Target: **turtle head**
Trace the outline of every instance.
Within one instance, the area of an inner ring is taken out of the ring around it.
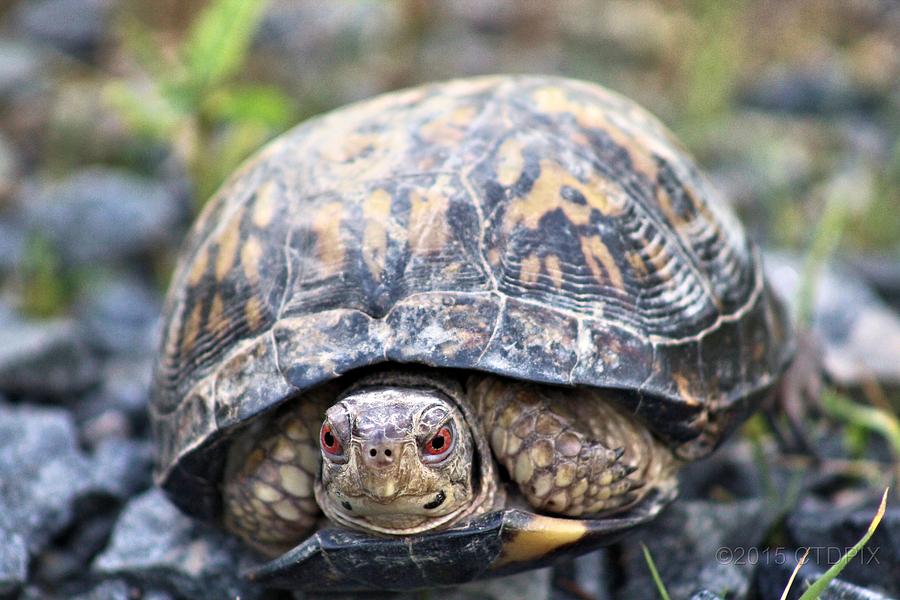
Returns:
[[[323,458],[321,480],[316,490],[317,501],[330,519],[347,526],[376,533],[402,535],[425,531],[447,524],[468,508],[477,495],[473,485],[473,435],[455,402],[436,389],[396,385],[356,389],[328,409],[321,428],[319,441]]]

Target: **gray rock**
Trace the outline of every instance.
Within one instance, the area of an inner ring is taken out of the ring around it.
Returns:
[[[72,522],[74,501],[87,493],[91,485],[90,462],[77,450],[74,425],[63,411],[50,409],[14,408],[0,404],[0,479],[5,483],[0,488],[0,529],[11,535],[19,535],[31,553],[39,552],[53,536]]]
[[[24,541],[20,535],[6,531],[4,528],[0,527],[0,596],[13,593],[25,583],[27,574],[28,554]]]
[[[790,66],[778,65],[752,79],[752,85],[748,86],[741,94],[743,102],[750,106],[781,112],[823,114],[871,107],[876,100],[856,85],[847,69],[834,60],[802,66]]]
[[[74,406],[74,414],[80,430],[82,443],[91,448],[96,447],[106,439],[115,438],[121,439],[128,438],[145,431],[148,425],[147,408],[152,367],[152,357],[137,359],[110,359],[104,365],[101,385],[90,393]]]
[[[858,385],[872,378],[889,385],[900,385],[900,320],[900,316],[881,300],[865,282],[844,268],[833,265],[822,273],[815,291],[812,326],[823,346],[825,370],[831,379],[842,386]],[[775,288],[796,313],[803,268],[801,259],[782,253],[766,252],[765,257],[766,274]]]
[[[90,345],[104,353],[119,355],[152,355],[157,349],[157,327],[162,305],[161,294],[135,277],[124,276],[101,282],[91,287],[79,307],[78,314],[85,328]]]
[[[111,264],[154,251],[172,241],[176,233],[175,227],[181,220],[183,209],[179,198],[160,182],[115,169],[92,167],[78,172],[61,181],[24,190],[20,195],[27,227],[53,244],[62,260],[68,265]]]
[[[669,594],[674,598],[686,598],[704,590],[727,594],[730,599],[748,598],[752,576],[752,561],[745,560],[747,551],[761,543],[779,513],[760,499],[751,499],[724,504],[705,501],[678,501],[665,510],[661,516],[636,535],[625,539],[620,545],[623,585],[616,593],[616,598],[657,598],[657,591],[643,553],[642,544],[647,546]]]
[[[239,572],[244,563],[251,559],[244,552],[237,541],[218,531],[203,526],[184,515],[158,489],[152,489],[132,500],[123,511],[115,527],[110,544],[95,560],[92,567],[94,574],[100,577],[121,578],[142,588],[160,589],[178,597],[197,598],[222,598],[239,596],[243,599],[260,597],[262,590],[241,580]]]
[[[551,593],[550,577],[551,568],[527,571],[511,576],[468,583],[447,591],[443,597],[449,600],[468,600],[472,599],[487,600],[549,600]]]
[[[13,19],[18,29],[33,39],[74,55],[80,58],[90,58],[101,45],[109,31],[110,21],[115,4],[114,0],[33,0],[22,4]]]
[[[898,257],[900,253],[899,247],[894,254],[886,253],[879,255],[870,255],[855,257],[850,260],[852,269],[874,287],[881,297],[886,299],[895,311],[900,312],[900,261]]]
[[[19,266],[24,255],[25,245],[25,234],[21,225],[10,219],[5,219],[0,216],[0,274],[4,274],[12,271]]]
[[[616,575],[607,550],[604,548],[555,565],[553,571],[553,584],[555,588],[561,590],[571,597],[580,598],[591,598],[595,600],[611,600],[614,580]]]
[[[150,467],[150,453],[145,444],[134,442],[121,442],[103,447],[93,456],[83,453],[78,447],[75,427],[68,413],[58,409],[36,408],[27,405],[15,407],[0,403],[0,530],[4,540],[18,537],[32,556],[38,556],[46,551],[55,552],[49,547],[59,533],[76,528],[71,541],[76,545],[90,539],[105,538],[105,533],[92,528],[92,519],[101,519],[119,503],[148,482]],[[79,537],[78,528],[83,528],[87,533]]]
[[[18,157],[4,135],[0,131],[0,207],[8,199],[15,186],[19,171]],[[0,48],[1,53],[3,48]]]
[[[440,600],[549,600],[552,594],[551,583],[552,567],[528,571],[505,577],[476,581],[453,587],[439,589]],[[423,596],[430,597],[429,590],[418,592],[373,592],[369,594],[332,592],[327,593],[307,592],[298,592],[293,595],[299,600],[355,600],[359,598],[374,600],[420,600]]]
[[[292,96],[325,106],[334,106],[380,93],[390,88],[390,72],[405,68],[401,58],[405,53],[397,52],[397,44],[401,43],[407,16],[400,5],[388,2],[348,1],[339,4],[314,0],[276,0],[268,4],[254,43],[254,53],[250,60],[251,71],[265,73],[266,78],[274,80],[291,91]]]
[[[6,102],[13,93],[19,91],[22,86],[33,85],[36,80],[40,79],[39,74],[46,62],[44,55],[30,44],[4,37],[0,37],[0,103]]]
[[[86,346],[74,322],[69,320],[38,321],[27,321],[12,314],[0,315],[0,391],[20,393],[41,396],[63,397],[90,387],[98,381],[99,367],[96,359]]]
[[[131,600],[136,597],[145,598],[140,589],[130,585],[126,582],[122,580],[108,580],[100,583],[87,592],[72,597],[72,600]]]
[[[690,600],[725,600],[723,596],[708,590],[701,590],[694,593],[690,598]]]

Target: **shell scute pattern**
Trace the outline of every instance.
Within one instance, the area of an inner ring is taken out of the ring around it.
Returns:
[[[270,145],[233,176],[201,216],[188,241],[171,288],[162,353],[156,371],[152,408],[163,453],[159,477],[168,487],[207,478],[182,458],[208,450],[232,427],[294,394],[351,370],[384,361],[481,370],[539,382],[616,388],[632,391],[630,403],[664,439],[676,446],[707,436],[714,442],[728,424],[716,424],[744,406],[747,394],[770,386],[791,354],[784,315],[765,288],[759,260],[729,210],[658,121],[630,101],[593,85],[561,79],[522,76],[483,78],[419,87],[359,103],[307,122]],[[201,426],[188,415],[207,414]]]
[[[413,294],[440,290],[459,292],[484,290],[487,279],[478,256],[479,220],[456,175],[415,175],[396,179],[367,182],[356,188],[345,191],[340,201],[330,198],[309,198],[309,213],[302,212],[289,217],[294,235],[290,243],[292,262],[297,266],[288,283],[290,292],[283,308],[283,317],[338,308],[360,311],[375,318],[383,318],[398,301]]]

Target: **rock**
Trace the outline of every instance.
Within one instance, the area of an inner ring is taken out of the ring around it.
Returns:
[[[511,576],[468,583],[447,591],[442,597],[448,600],[468,600],[474,598],[489,600],[549,600],[551,596],[551,587],[550,582],[551,568],[527,571]]]
[[[79,307],[77,313],[86,330],[91,346],[106,354],[147,356],[155,353],[157,346],[157,327],[162,305],[160,294],[138,278],[120,276],[91,287]]]
[[[23,86],[28,87],[40,79],[39,75],[46,62],[44,55],[30,44],[17,40],[5,37],[0,37],[0,104],[5,103],[11,95],[21,90]]]
[[[134,600],[138,598],[141,600],[175,600],[175,597],[168,593],[157,590],[150,590],[142,589],[121,579],[108,579],[98,584],[86,592],[71,597],[71,600]]]
[[[591,598],[595,600],[611,600],[615,574],[610,562],[609,552],[605,549],[601,549],[590,553],[582,555],[572,560],[556,564],[553,569],[553,588],[564,591],[569,597],[582,598]]]
[[[94,456],[83,453],[78,447],[76,429],[67,411],[27,406],[15,407],[0,403],[0,530],[4,540],[19,538],[30,555],[35,556],[37,568],[50,575],[83,572],[86,560],[104,544],[116,506],[149,482],[151,455],[146,442],[122,441],[102,446]],[[56,539],[63,532],[67,532],[63,539]]]
[[[9,532],[0,526],[0,597],[8,594],[12,594],[25,583],[27,574],[28,554],[26,546],[23,539],[20,535]]]
[[[748,598],[753,567],[746,553],[760,543],[778,515],[764,500],[750,499],[725,504],[703,501],[677,501],[662,513],[660,517],[635,535],[627,538],[619,544],[622,587],[616,591],[615,598],[657,598],[657,591],[643,553],[642,544],[646,545],[649,550],[663,582],[672,598],[687,598],[704,590],[728,594],[728,598],[739,599]]]
[[[92,571],[98,577],[124,579],[142,589],[156,589],[165,591],[177,597],[198,598],[205,597],[220,598],[240,596],[243,600],[261,597],[262,590],[241,580],[239,576],[240,569],[250,558],[241,548],[238,542],[221,532],[203,526],[184,515],[157,489],[152,489],[132,500],[123,511],[115,527],[110,544],[94,561]]]
[[[900,312],[900,260],[898,256],[900,249],[899,247],[893,255],[886,253],[879,255],[872,255],[855,257],[849,261],[851,268],[872,286],[882,298],[886,300],[896,312]]]
[[[171,243],[177,234],[177,226],[182,220],[184,209],[179,198],[160,182],[115,169],[93,167],[79,171],[59,182],[27,190],[20,194],[27,227],[53,244],[61,260],[68,265],[111,264],[141,255],[149,254]]]
[[[87,592],[73,596],[71,600],[133,600],[136,598],[143,600],[149,600],[153,598],[156,600],[171,599],[172,597],[167,594],[149,594],[139,588],[119,579],[111,579],[100,583]]]
[[[153,449],[149,440],[113,439],[101,441],[92,456],[92,466],[95,480],[104,493],[118,500],[125,500],[137,492],[152,486],[152,475]]]
[[[0,216],[0,275],[7,274],[20,266],[25,251],[25,235],[21,225],[10,219],[5,219]]]
[[[679,493],[681,498],[688,500],[699,500],[722,495],[723,490],[727,496],[743,499],[764,497],[769,493],[761,476],[758,460],[754,455],[755,450],[752,443],[742,439],[735,439],[730,441],[714,453],[700,460],[686,464],[679,474]],[[771,457],[769,477],[776,478],[773,485],[787,484],[791,474],[780,473],[775,457]]]
[[[690,598],[690,600],[724,600],[724,596],[718,594],[707,590],[701,590],[694,593]]]
[[[98,381],[99,371],[97,360],[87,348],[73,321],[65,319],[39,322],[26,320],[7,314],[6,319],[0,314],[0,391],[39,396],[65,397],[94,385]]]
[[[396,3],[353,0],[338,4],[313,0],[276,0],[268,4],[254,42],[254,51],[250,61],[251,70],[290,89],[293,97],[305,99],[309,103],[334,106],[390,90],[392,73],[407,67],[403,60],[405,53],[399,51],[408,17],[402,7]]]
[[[439,588],[441,600],[549,600],[552,594],[551,583],[552,567],[528,571],[505,577],[475,581],[454,587]],[[370,594],[331,592],[326,593],[308,592],[304,593],[296,592],[295,598],[305,600],[354,600],[361,597],[370,598]],[[429,595],[429,591],[417,592],[371,592],[372,600],[416,600]]]
[[[786,519],[786,529],[792,541],[799,547],[813,547],[808,564],[815,565],[823,572],[864,535],[874,515],[880,495],[877,499],[871,495],[868,502],[855,502],[849,506],[841,507],[835,501],[808,496]],[[841,573],[841,579],[868,587],[877,587],[894,595],[900,595],[900,531],[900,511],[893,496],[878,528],[860,553]]]
[[[871,108],[877,100],[856,85],[845,67],[834,59],[813,64],[792,66],[778,65],[752,79],[752,84],[746,87],[740,94],[742,103],[752,107],[781,112],[805,114],[830,114],[842,111]]]
[[[50,45],[62,51],[83,59],[90,59],[99,48],[110,30],[110,21],[115,4],[113,0],[33,0],[20,5],[13,19],[18,29],[36,41]]]
[[[900,316],[884,303],[864,281],[841,266],[833,265],[823,271],[815,291],[812,328],[823,344],[825,370],[831,379],[842,386],[856,386],[872,378],[889,385],[900,385],[900,322]],[[765,256],[766,274],[774,287],[796,313],[803,266],[800,259],[786,254],[767,252]]]
[[[756,579],[757,592],[760,598],[781,598],[799,558],[804,552],[798,553],[788,553],[786,561],[778,563],[773,561],[762,563],[757,570]],[[819,600],[890,600],[891,596],[883,594],[877,591],[865,589],[847,582],[840,577],[831,581],[824,592],[819,596]],[[787,600],[798,600],[804,591],[816,580],[822,575],[823,571],[814,569],[808,564],[801,569],[793,583],[786,597]]]
[[[90,462],[77,448],[75,430],[71,420],[64,411],[53,409],[15,408],[0,404],[0,479],[5,483],[0,488],[0,529],[22,538],[30,552],[38,553],[53,536],[71,523],[75,501],[86,494],[91,485]]]
[[[80,401],[74,408],[75,418],[81,432],[81,440],[87,447],[94,448],[107,439],[124,439],[148,430],[147,408],[152,367],[152,356],[141,359],[111,359],[104,365],[101,386]]]
[[[15,187],[19,172],[18,158],[6,137],[0,131],[0,206],[3,206],[10,196],[12,191]]]

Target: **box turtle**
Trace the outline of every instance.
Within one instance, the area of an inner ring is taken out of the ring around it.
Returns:
[[[764,280],[759,255],[729,208],[666,129],[638,105],[597,85],[554,77],[496,76],[437,83],[380,96],[312,119],[280,137],[237,171],[202,212],[186,243],[167,299],[162,346],[154,376],[151,411],[158,452],[157,481],[183,511],[223,525],[271,560],[249,571],[248,577],[274,587],[329,589],[407,589],[455,583],[535,567],[606,544],[654,516],[674,497],[678,465],[708,454],[774,387],[793,353],[793,339],[784,310]]]

